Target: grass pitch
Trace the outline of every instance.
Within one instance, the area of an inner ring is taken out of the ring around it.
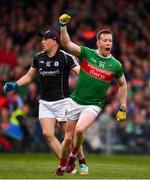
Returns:
[[[0,153],[0,179],[146,179],[150,178],[150,156],[111,156],[91,155],[87,155],[87,160],[89,167],[89,171],[90,171],[89,175],[81,175],[77,173],[76,175],[66,174],[62,177],[54,177],[55,170],[58,164],[58,160],[52,155],[46,154],[8,154]]]

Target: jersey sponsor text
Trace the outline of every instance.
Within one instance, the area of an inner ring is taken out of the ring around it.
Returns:
[[[114,75],[115,74],[107,70],[100,68],[97,67],[89,63],[88,61],[84,60],[83,61],[81,65],[81,69],[88,74],[93,77],[99,79],[103,81],[110,82],[111,82],[112,78],[113,80]]]

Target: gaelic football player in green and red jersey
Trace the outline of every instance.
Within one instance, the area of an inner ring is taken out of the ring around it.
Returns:
[[[69,107],[67,116],[68,120],[67,123],[67,127],[64,140],[62,144],[62,152],[61,157],[60,164],[56,172],[56,176],[63,176],[64,172],[71,173],[75,166],[75,163],[78,150],[83,141],[83,137],[85,132],[89,126],[93,123],[99,113],[102,109],[104,105],[105,98],[108,88],[111,84],[112,79],[116,77],[119,87],[120,110],[117,114],[117,120],[126,120],[126,110],[127,90],[127,86],[122,67],[121,63],[117,60],[111,55],[112,43],[112,32],[108,29],[103,29],[97,33],[97,45],[98,49],[94,50],[83,46],[79,46],[72,42],[67,31],[66,25],[71,18],[68,14],[63,14],[59,19],[61,39],[61,42],[65,49],[72,54],[81,58],[81,69],[79,75],[77,84],[71,96],[68,101]],[[70,156],[68,161],[69,151],[74,136],[74,142]]]

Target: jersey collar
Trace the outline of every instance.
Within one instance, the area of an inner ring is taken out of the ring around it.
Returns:
[[[55,55],[50,57],[46,51],[46,53],[49,58],[54,58],[59,52],[60,49],[59,46],[55,54],[53,54]]]
[[[101,57],[102,58],[107,59],[111,57],[113,55],[110,54],[106,57],[105,57],[98,53],[98,49],[94,50],[96,51],[97,55]]]

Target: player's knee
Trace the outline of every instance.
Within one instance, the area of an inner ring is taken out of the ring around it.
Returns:
[[[53,139],[55,135],[54,134],[54,133],[47,131],[43,130],[43,133],[44,137],[48,140]]]
[[[66,145],[68,145],[72,144],[73,140],[73,137],[71,136],[66,136],[64,140]]]
[[[83,135],[85,130],[81,127],[77,126],[75,132],[76,130],[76,134],[79,135]]]

